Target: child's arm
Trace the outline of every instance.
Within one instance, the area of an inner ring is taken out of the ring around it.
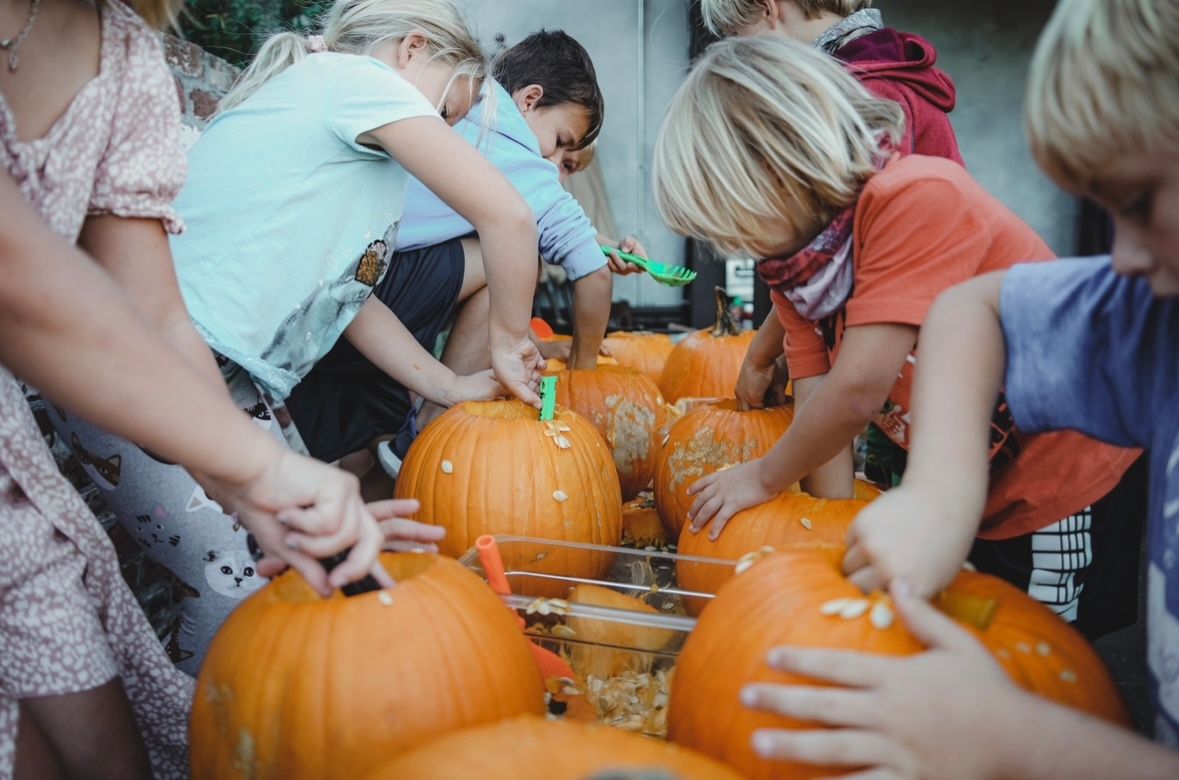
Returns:
[[[386,305],[374,296],[370,296],[343,334],[351,344],[383,372],[410,390],[429,401],[444,407],[449,407],[464,401],[492,400],[503,395],[503,389],[490,370],[466,376],[460,376],[439,361],[419,344],[412,334]]]
[[[833,499],[851,499],[854,495],[854,460],[852,446],[846,446],[836,456],[800,480],[802,489],[814,497]],[[798,408],[804,406],[822,384],[824,377],[810,377],[800,379],[794,382],[794,399]]]
[[[924,326],[912,399],[914,408],[913,439],[903,483],[866,508],[854,522],[843,569],[866,591],[880,587],[894,578],[904,578],[920,596],[929,597],[949,584],[968,555],[982,515],[988,488],[987,458],[991,416],[1002,379],[1006,354],[998,306],[1004,273],[993,273],[966,283],[943,294],[934,305]]]
[[[714,520],[709,536],[716,539],[730,518],[738,512],[765,502],[830,461],[847,448],[885,402],[916,340],[917,329],[910,326],[883,324],[847,328],[836,363],[806,402],[797,408],[793,425],[765,456],[703,478],[692,485],[688,491],[696,497],[689,511],[693,531],[698,531]]]
[[[850,767],[865,777],[955,778],[962,780],[1021,778],[1028,780],[1156,780],[1179,777],[1179,755],[1119,728],[1018,689],[973,636],[898,584],[893,587],[894,601],[909,629],[929,650],[915,656],[892,658],[848,652],[783,647],[772,650],[767,659],[771,668],[832,684],[822,687],[751,685],[741,695],[746,706],[832,727],[815,731],[756,731],[753,748],[767,759]]]
[[[602,342],[608,325],[613,295],[613,281],[611,271],[606,265],[599,269],[576,280],[573,285],[573,336],[568,364],[573,369],[595,368]]]
[[[773,380],[776,360],[782,355],[785,331],[775,311],[771,310],[759,329],[742,363],[735,391],[736,398],[744,409],[763,408],[765,395]]]
[[[208,346],[193,326],[179,289],[166,233],[159,219],[132,219],[109,215],[87,217],[79,238],[79,246],[105,268],[156,332],[196,371],[219,389],[225,390],[224,381]]]
[[[527,403],[540,407],[537,389],[544,362],[528,335],[536,277],[537,234],[534,214],[515,188],[488,160],[438,118],[417,117],[389,124],[366,133],[356,140],[361,143],[378,143],[414,176],[474,226],[480,238],[491,303],[489,334],[492,367],[497,378],[507,390]]]

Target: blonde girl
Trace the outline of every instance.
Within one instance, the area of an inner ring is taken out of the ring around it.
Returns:
[[[909,440],[910,388],[919,330],[936,295],[958,282],[1020,262],[1050,259],[1053,253],[1023,222],[975,183],[962,167],[942,158],[892,153],[904,130],[898,106],[873,97],[832,58],[788,40],[731,39],[710,47],[672,103],[657,145],[654,170],[657,204],[673,229],[755,257],[785,334],[784,350],[795,385],[796,418],[791,428],[766,456],[699,480],[691,487],[690,530],[717,536],[738,511],[765,502],[801,479],[813,494],[849,498],[852,486],[850,443],[868,424],[886,444],[879,470],[887,487],[900,477]],[[995,408],[991,453],[992,479],[975,562],[1021,585],[1065,617],[1098,634],[1123,617],[1116,605],[1088,609],[1088,599],[1100,597],[1105,574],[1116,580],[1125,561],[1117,556],[1135,546],[1109,537],[1128,511],[1105,500],[1137,455],[1070,433],[1029,436],[1014,428],[1004,401]],[[1061,551],[1051,562],[1032,554],[1034,532],[1050,535]],[[1001,554],[983,555],[986,545],[996,545]]]
[[[319,34],[307,38],[284,33],[268,40],[189,154],[189,176],[176,204],[189,229],[170,242],[181,289],[196,330],[217,356],[218,382],[257,425],[278,439],[281,409],[274,406],[342,334],[375,364],[424,397],[448,401],[491,398],[507,389],[532,402],[541,358],[527,336],[534,275],[527,259],[535,254],[535,221],[514,189],[446,125],[466,113],[484,75],[484,59],[452,0],[339,0],[322,18]],[[54,418],[61,432],[83,459],[98,465],[89,472],[129,533],[191,589],[165,643],[179,668],[195,676],[212,635],[237,603],[264,584],[246,531],[185,473],[152,453],[78,420]],[[494,370],[458,378],[434,360],[371,291],[385,271],[401,212],[408,170],[439,191],[478,228],[484,238],[493,307],[490,332]],[[297,534],[288,542],[313,559],[327,555],[333,543]]]
[[[185,736],[192,681],[174,669],[121,575],[111,542],[79,496],[57,470],[13,374],[38,386],[64,413],[82,415],[200,474],[201,484],[252,532],[266,557],[257,566],[270,574],[287,564],[298,567],[320,591],[330,591],[328,578],[312,557],[287,547],[291,530],[318,536],[338,551],[353,547],[351,557],[332,574],[336,585],[372,571],[383,533],[361,501],[354,478],[283,449],[229,403],[210,353],[189,323],[174,277],[165,233],[183,227],[170,204],[183,179],[174,82],[165,65],[156,32],[143,20],[162,25],[178,11],[174,3],[145,0],[134,11],[117,1],[44,0],[32,3],[0,3],[0,31],[21,30],[0,60],[0,260],[5,282],[0,288],[0,614],[0,777],[170,778],[187,776]],[[119,462],[101,458],[82,461],[85,469],[116,475]],[[390,520],[387,536],[414,528],[404,521]],[[372,508],[384,518],[398,508],[388,503]]]

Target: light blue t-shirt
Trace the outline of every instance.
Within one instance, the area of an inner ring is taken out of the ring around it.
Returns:
[[[189,153],[189,177],[175,204],[189,229],[170,241],[182,292],[196,327],[212,348],[241,365],[271,395],[280,401],[338,339],[383,274],[401,216],[408,173],[383,151],[361,146],[355,140],[366,132],[409,117],[441,117],[422,94],[390,67],[370,57],[331,53],[313,54],[276,76],[240,105],[216,117]]]
[[[482,99],[454,129],[475,147],[512,183],[532,209],[538,225],[539,253],[546,262],[561,265],[571,280],[576,280],[603,267],[606,262],[597,242],[597,232],[579,204],[560,184],[559,171],[552,163],[542,157],[538,140],[508,92],[494,80],[488,83],[495,92],[494,115],[484,130],[487,101]],[[403,221],[397,247],[406,250],[435,245],[473,232],[473,226],[412,176],[407,192]]]
[[[1107,257],[1016,266],[1005,277],[1001,297],[1001,315],[1008,351],[1006,394],[1018,426],[1029,432],[1072,429],[1118,446],[1146,448],[1150,455],[1147,597],[1148,663],[1156,712],[1156,740],[1179,749],[1179,299],[1155,299],[1146,280],[1116,276]]]

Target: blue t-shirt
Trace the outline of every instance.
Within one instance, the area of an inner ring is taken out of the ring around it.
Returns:
[[[606,262],[597,242],[597,232],[579,204],[561,185],[557,168],[542,156],[538,140],[508,92],[496,82],[490,81],[495,94],[493,117],[486,123],[485,116],[489,101],[481,100],[455,128],[470,144],[477,148],[515,187],[530,206],[537,222],[540,254],[546,262],[561,265],[571,280],[576,280],[605,266]],[[437,244],[472,233],[473,226],[417,180],[411,177],[397,248],[408,250]]]
[[[402,211],[408,173],[384,152],[357,144],[360,134],[410,117],[438,117],[440,131],[448,131],[426,97],[390,67],[371,57],[321,52],[310,56],[274,77],[240,105],[216,117],[190,151],[188,180],[175,203],[189,230],[170,241],[181,289],[195,326],[212,348],[241,365],[275,398],[281,400],[339,338],[384,272]]]
[[[1005,278],[1001,298],[1001,315],[1008,353],[1006,392],[1018,426],[1029,431],[1072,429],[1116,445],[1149,449],[1151,460],[1148,545],[1147,600],[1148,659],[1156,708],[1156,739],[1179,749],[1179,299],[1155,299],[1146,280],[1116,276],[1107,257],[1014,267]]]

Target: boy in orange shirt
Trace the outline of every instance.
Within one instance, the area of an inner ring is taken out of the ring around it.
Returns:
[[[942,158],[896,155],[893,145],[904,131],[897,105],[875,98],[830,58],[792,42],[762,37],[729,40],[710,47],[671,104],[655,153],[656,202],[673,229],[758,258],[758,273],[771,287],[795,390],[796,416],[792,427],[766,456],[706,477],[692,485],[691,530],[717,536],[734,513],[767,501],[801,479],[810,492],[829,497],[850,497],[852,488],[851,441],[868,423],[875,422],[900,449],[909,445],[909,394],[919,330],[936,295],[957,283],[1025,261],[1052,259],[1051,251],[1026,224],[986,192],[958,165]],[[991,485],[980,534],[992,540],[1020,539],[988,568],[1017,583],[1092,634],[1109,630],[1134,609],[1100,603],[1124,566],[1103,534],[1111,508],[1094,506],[1115,487],[1138,453],[1104,445],[1071,432],[1029,437],[1015,427],[1001,402],[992,416]],[[1052,526],[1058,548],[1049,567],[1032,547],[1030,533]],[[1120,594],[1132,603],[1135,584],[1131,566]]]

